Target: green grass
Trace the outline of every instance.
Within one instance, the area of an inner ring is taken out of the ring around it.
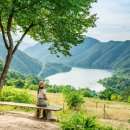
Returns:
[[[82,110],[84,111],[87,116],[95,116],[98,118],[98,122],[104,126],[111,126],[119,130],[129,130],[130,128],[130,122],[129,124],[130,118],[130,103],[124,102],[119,102],[102,100],[98,99],[90,98],[85,98],[85,102],[82,106]],[[21,89],[11,88],[5,87],[3,91],[1,92],[10,96],[14,94],[14,95],[13,99],[17,98],[20,100],[20,102],[24,101],[23,102],[27,101],[26,103],[36,103],[37,95],[36,91],[23,90]],[[54,105],[63,106],[64,103],[64,110],[59,112],[53,114],[59,116],[60,114],[64,112],[64,113],[69,114],[70,112],[67,108],[66,104],[64,102],[63,95],[60,93],[47,93],[48,99],[49,104]],[[0,111],[21,111],[34,112],[34,109],[25,108],[20,108],[8,106],[0,106]],[[112,119],[108,119],[107,115],[104,119],[103,109],[104,103],[106,106],[106,111],[109,116]],[[18,98],[19,97],[19,95],[25,95],[26,98],[30,98],[28,100],[21,100],[24,98]],[[5,93],[4,91],[8,91],[9,92]],[[9,93],[10,91],[10,95],[6,93]],[[1,97],[0,97],[1,100],[3,98]],[[97,105],[97,110],[96,107],[96,103]],[[5,97],[8,99],[10,98]],[[12,101],[12,97],[11,100],[9,101]],[[15,100],[15,101],[19,102],[16,100]],[[14,93],[15,91],[15,95]],[[3,96],[4,98],[4,95]]]

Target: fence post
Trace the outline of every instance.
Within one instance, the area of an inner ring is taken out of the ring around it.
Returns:
[[[104,119],[105,117],[105,112],[106,114],[105,109],[105,103],[104,105],[104,109],[103,107],[104,111]]]
[[[98,102],[96,102],[96,114],[97,114]]]
[[[63,104],[63,114],[64,112],[64,102]]]

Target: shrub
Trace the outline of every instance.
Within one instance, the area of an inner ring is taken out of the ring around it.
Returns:
[[[62,130],[114,130],[110,127],[106,127],[106,128],[97,124],[96,117],[89,116],[89,117],[86,116],[81,112],[72,111],[71,113],[65,115],[65,114],[61,116],[61,119],[59,120],[59,124]]]
[[[71,91],[73,92],[64,92],[64,99],[67,104],[67,106],[71,109],[79,109],[84,102],[83,94],[81,92],[75,91]]]
[[[117,99],[118,101],[122,101],[123,99],[123,97],[119,95],[117,95]]]
[[[16,102],[23,103],[36,103],[36,101],[33,95],[29,94],[29,90],[19,89],[18,89],[11,87],[4,87],[1,93],[0,94],[0,101]]]
[[[72,112],[71,114],[67,115],[63,115],[62,118],[61,118],[59,123],[61,128],[64,130],[84,130],[86,128],[96,128],[96,118],[94,117],[85,117],[83,113],[77,112]]]
[[[104,91],[100,91],[102,92],[99,92],[98,97],[103,100],[106,100],[107,98],[107,96]]]
[[[55,89],[53,87],[49,87],[45,89],[48,91],[46,92],[55,93],[56,93]]]
[[[111,100],[114,101],[118,100],[117,99],[117,94],[112,94],[111,96]]]
[[[71,91],[75,91],[75,87],[74,89],[72,86],[70,86],[66,85],[68,86],[61,85],[57,86],[59,85],[50,85],[46,86],[46,88],[47,92],[56,93],[66,92]]]
[[[81,90],[83,93],[84,97],[96,97],[97,96],[96,92],[91,90],[87,88]]]
[[[130,123],[130,119],[128,119],[128,123]]]
[[[15,80],[14,83],[17,89],[18,88],[23,88],[25,84],[24,81],[25,80],[23,80],[19,78],[20,79]]]
[[[38,85],[35,85],[31,84],[28,88],[28,89],[33,90],[38,90]]]
[[[130,97],[129,95],[127,102],[128,101],[129,104],[130,102]]]

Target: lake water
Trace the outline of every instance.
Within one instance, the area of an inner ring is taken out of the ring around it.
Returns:
[[[98,79],[103,79],[107,77],[111,77],[112,76],[112,72],[106,70],[94,69],[87,69],[72,67],[72,70],[68,72],[60,73],[50,76],[45,79],[48,79],[49,80],[51,85],[55,85],[53,84],[60,85],[70,85],[76,88],[77,89],[81,88],[85,88],[87,87],[92,90],[95,90],[96,92],[103,91],[105,88],[100,84],[96,82],[100,80]]]

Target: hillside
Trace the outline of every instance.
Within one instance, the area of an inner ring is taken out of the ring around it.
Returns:
[[[38,59],[44,64],[47,62],[57,62],[59,59],[54,55],[50,54],[50,51],[49,53],[48,49],[51,44],[46,44],[42,45],[38,42],[37,44],[24,50],[25,53],[30,56],[34,58]]]
[[[46,62],[44,68],[41,72],[40,74],[39,72],[39,76],[43,78],[45,78],[51,75],[53,75],[57,73],[63,72],[67,72],[71,70],[71,66],[60,64],[54,63]]]
[[[43,69],[42,63],[38,60],[34,58],[29,57],[28,55],[23,52],[19,50],[18,49],[14,56],[11,63],[10,69],[13,70],[18,71],[24,74],[29,74],[38,75],[43,78],[44,78],[51,75],[61,72],[66,72],[72,69],[71,68],[71,67],[67,65],[65,65],[54,63],[46,63]],[[6,56],[6,52],[5,48],[2,43],[2,39],[0,36],[0,72],[2,69],[3,61],[5,60]],[[37,52],[39,51],[37,47]],[[42,57],[42,56],[43,55],[39,56]]]
[[[38,74],[38,73],[42,68],[42,64],[36,59],[30,57],[23,52],[19,50],[18,49],[14,56],[11,63],[10,69],[14,69],[15,70],[25,74]],[[4,61],[6,57],[6,52],[5,48],[2,43],[2,39],[0,36],[0,55]]]
[[[47,49],[50,47],[51,43],[49,43],[42,45],[39,43],[38,43],[35,45],[24,50],[25,53],[34,58],[39,59],[42,63],[51,62],[60,62],[64,63],[73,62],[73,60],[75,60],[81,55],[79,54],[83,52],[87,49],[85,48],[89,48],[99,42],[98,40],[92,38],[89,38],[85,39],[85,40],[83,44],[79,44],[79,45],[75,47],[75,45],[71,50],[71,52],[72,56],[70,57],[65,57],[62,55],[60,55],[60,58],[58,58],[54,55],[50,54],[50,51]],[[85,44],[86,43],[88,44]]]
[[[72,56],[70,57],[66,57],[62,56],[59,58],[49,53],[48,49],[50,45],[51,44],[46,44],[42,45],[39,43],[32,47],[27,48],[29,49],[24,50],[24,52],[28,54],[28,55],[38,59],[43,63],[50,62],[59,62],[63,64],[67,64],[73,66],[87,68],[91,68],[108,69],[127,68],[129,68],[130,66],[130,41],[113,41],[106,42],[104,43],[97,40],[89,37],[85,39],[83,43],[77,46],[72,48],[71,51]]]

